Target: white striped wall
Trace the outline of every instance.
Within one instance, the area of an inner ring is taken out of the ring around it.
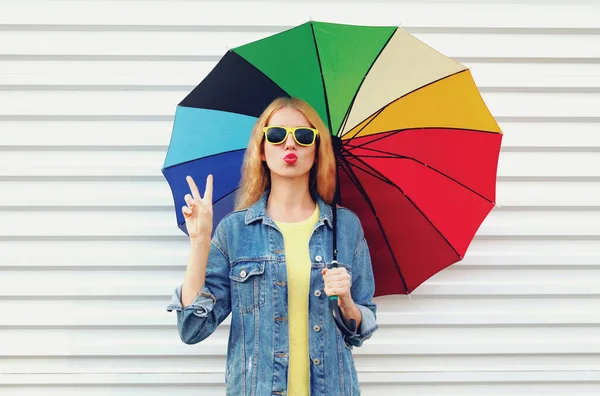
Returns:
[[[443,53],[469,66],[484,98],[505,133],[498,173],[498,204],[482,226],[463,261],[430,279],[409,298],[398,296],[378,298],[380,331],[355,354],[365,395],[417,394],[424,396],[457,395],[600,395],[600,16],[600,2],[548,1],[494,1],[300,2],[121,0],[71,1],[13,0],[0,3],[0,394],[4,396],[61,395],[222,395],[229,319],[205,342],[191,347],[180,342],[173,315],[164,311],[174,287],[183,279],[189,243],[175,225],[170,190],[160,171],[168,145],[175,106],[211,69],[227,49],[313,19],[348,23],[399,25]]]

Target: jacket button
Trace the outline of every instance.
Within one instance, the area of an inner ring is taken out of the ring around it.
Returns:
[[[320,331],[320,327],[319,325],[315,325],[313,328],[315,332],[319,332]]]
[[[321,291],[319,290],[315,290],[314,294],[316,297],[320,297],[321,293]]]
[[[315,258],[315,259],[317,262],[321,262],[322,261],[322,257],[321,255],[317,255]]]
[[[243,270],[240,272],[240,276],[243,278],[246,277],[247,274],[245,270]]]
[[[320,364],[320,360],[318,358],[314,358],[313,361],[313,362],[315,365],[319,365]]]

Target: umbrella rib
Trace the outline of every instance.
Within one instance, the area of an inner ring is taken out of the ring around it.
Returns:
[[[349,146],[351,150],[361,148],[366,145],[371,144],[386,138],[394,136],[399,133],[417,130],[443,129],[452,130],[465,131],[475,133],[500,134],[497,132],[489,131],[485,130],[469,129],[454,127],[438,127],[432,126],[430,127],[425,127],[397,129],[390,130],[377,132],[377,133],[373,135],[385,135],[375,139],[367,141],[358,145],[351,145],[349,140],[347,140],[343,147]]]
[[[383,182],[399,189],[403,192],[402,190],[389,179],[382,175],[375,174],[368,170],[356,164],[349,163],[342,155],[341,159],[348,168],[354,167],[354,168],[358,169]],[[352,171],[352,175],[356,178],[352,179],[354,183],[357,188],[362,188],[360,181]]]
[[[347,109],[344,117],[343,122],[337,134],[338,135],[344,128],[347,122],[351,109],[352,109],[357,96],[366,78],[377,61],[389,43],[396,33],[399,27],[396,27],[381,49],[377,55],[374,59],[366,73],[365,72],[360,83],[354,94],[354,95]]]
[[[217,156],[246,150],[246,148],[242,148],[240,149],[236,149],[225,151],[223,151],[208,155],[201,157],[195,158],[178,163],[162,168],[162,171],[185,164],[191,163],[195,161],[201,160]]]
[[[240,188],[239,184],[238,186],[234,188],[234,189],[229,192],[225,194],[220,198],[216,200],[213,202],[213,206],[222,200],[230,195],[236,191]]]
[[[342,170],[348,175],[352,182],[359,191],[369,206],[373,215],[375,218],[382,235],[394,262],[395,267],[401,279],[406,294],[409,294],[409,290],[405,279],[400,268],[397,258],[396,258],[386,234],[373,204],[368,194],[351,168],[352,164],[350,164],[342,155],[340,159],[346,166],[348,169],[347,171],[344,166],[341,166]],[[349,171],[352,175],[348,174]]]
[[[310,22],[311,30],[315,47],[317,58],[318,63],[322,81],[324,97],[325,101],[327,116],[327,122],[331,132],[331,118],[329,105],[327,91],[321,62],[319,50],[313,24],[314,23]]]
[[[344,166],[349,167],[349,166],[342,158],[339,163],[339,167],[345,172],[350,179],[351,181],[357,189],[361,194],[362,196],[362,192],[360,186],[360,181],[354,178],[354,176],[350,174],[349,173],[345,168],[346,167]]]
[[[390,104],[388,104],[374,113],[375,115],[363,126],[355,133],[352,137],[345,139],[342,140],[343,144],[341,145],[345,146],[354,138],[376,118],[380,115],[379,114]],[[346,143],[343,142],[345,141]]]
[[[375,149],[367,148],[362,149],[384,154],[388,154],[380,156],[372,155],[374,156],[366,155],[359,155],[351,154],[349,150],[345,151],[356,158],[374,158],[397,159],[405,159],[417,162],[421,165],[436,172],[450,180],[480,197],[490,203],[495,205],[495,203],[480,193],[474,190],[463,183],[450,176],[434,167],[430,166],[419,160],[413,157],[397,154]]]
[[[427,87],[438,82],[456,75],[469,71],[469,69],[467,68],[454,73],[453,73],[430,82],[424,85],[418,87],[389,102],[381,108],[373,113],[374,117],[351,137],[343,140],[350,140],[354,138],[367,126],[376,118],[388,107],[392,104],[405,97],[419,90]]]
[[[371,172],[370,170],[365,169],[361,167],[356,164],[351,164],[347,162],[346,162],[348,166],[352,166],[360,170],[385,183],[392,184],[393,184],[393,182],[387,178],[383,176],[381,176]],[[342,153],[346,151],[347,150],[342,149]]]
[[[456,255],[462,259],[462,257],[456,250],[443,234],[433,223],[428,217],[414,201],[407,195],[404,192],[396,183],[390,182],[395,187],[401,192],[403,193],[406,198],[421,214],[444,240],[448,245],[456,254]],[[386,177],[375,169],[373,169],[370,165],[366,163],[356,156],[354,154],[348,153],[348,155],[354,158],[362,163],[383,177]]]

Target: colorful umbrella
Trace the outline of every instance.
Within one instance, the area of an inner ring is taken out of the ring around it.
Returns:
[[[494,206],[497,168],[502,132],[481,97],[469,69],[434,50],[399,27],[348,25],[311,21],[272,36],[229,50],[206,77],[177,107],[171,140],[162,171],[172,190],[178,226],[185,232],[185,223],[180,208],[185,204],[184,195],[189,192],[185,176],[190,175],[199,182],[205,181],[209,172],[216,176],[213,194],[215,224],[233,209],[233,199],[240,180],[243,155],[254,123],[266,106],[278,96],[294,96],[304,99],[316,109],[331,131],[338,162],[339,203],[355,212],[360,217],[371,252],[376,284],[375,295],[408,294],[439,271],[462,259],[478,228]]]

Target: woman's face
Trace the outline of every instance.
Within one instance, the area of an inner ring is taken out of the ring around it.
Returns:
[[[272,174],[283,177],[291,178],[303,176],[309,172],[315,162],[316,150],[316,143],[309,146],[302,146],[297,144],[291,133],[282,144],[274,145],[263,139],[263,144],[264,154],[261,155],[262,160],[265,160]],[[299,111],[292,108],[285,107],[276,111],[272,116],[267,126],[279,126],[294,127],[299,126],[312,127],[305,116]],[[292,161],[295,154],[296,162]]]

